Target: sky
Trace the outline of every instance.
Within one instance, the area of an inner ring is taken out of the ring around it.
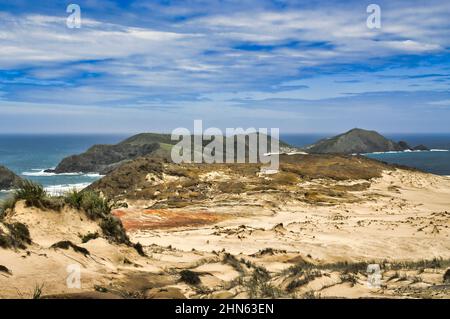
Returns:
[[[114,133],[169,132],[178,127],[193,128],[194,119],[203,120],[203,127],[279,128],[281,133],[305,133],[342,132],[357,127],[388,133],[450,133],[450,1],[389,1],[213,0],[165,0],[131,1],[95,0],[49,1],[0,0],[0,133]],[[71,3],[79,5],[81,12],[81,28],[67,27],[67,6]],[[373,3],[381,8],[381,28],[369,28],[367,6]]]

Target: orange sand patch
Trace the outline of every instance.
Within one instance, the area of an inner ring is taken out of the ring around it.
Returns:
[[[195,226],[213,224],[223,220],[227,217],[219,214],[202,211],[191,212],[189,211],[177,211],[157,209],[136,210],[134,209],[120,209],[113,211],[114,215],[120,218],[124,226],[127,231],[133,230],[156,229],[172,228],[190,226]]]

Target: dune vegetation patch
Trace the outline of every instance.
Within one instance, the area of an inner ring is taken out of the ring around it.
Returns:
[[[75,252],[80,253],[86,256],[90,255],[90,252],[86,249],[82,247],[76,245],[69,241],[61,241],[52,245],[51,248],[57,249],[57,248],[66,250],[70,248],[72,248]]]
[[[26,225],[18,222],[14,223],[0,223],[0,247],[4,248],[25,249],[27,245],[31,244],[32,242],[28,228]]]

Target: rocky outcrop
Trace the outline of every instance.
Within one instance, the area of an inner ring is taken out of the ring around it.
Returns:
[[[13,188],[19,185],[22,180],[21,178],[10,170],[3,166],[0,166],[0,190],[8,190]]]
[[[151,155],[156,158],[159,157],[168,158],[173,142],[168,134],[142,133],[131,137],[115,145],[95,145],[90,148],[84,153],[77,155],[73,155],[63,159],[54,170],[47,170],[47,172],[62,173],[98,173],[105,174],[111,171],[118,166],[126,161],[134,159],[138,157]]]
[[[414,147],[413,150],[418,151],[429,151],[429,148],[426,146],[422,144],[419,145]]]
[[[410,147],[408,143],[403,141],[395,142],[386,138],[377,132],[355,128],[343,134],[321,140],[305,148],[308,153],[325,153],[348,154],[358,154],[378,152],[399,151],[412,150],[416,148]],[[427,149],[425,146],[421,145],[419,149]]]
[[[86,173],[97,172],[102,174],[106,174],[125,161],[151,154],[159,153],[163,156],[160,144],[154,143],[141,145],[121,144],[123,143],[115,145],[94,145],[84,153],[70,156],[62,160],[55,170],[47,170],[47,172],[64,173],[74,173],[81,172]]]

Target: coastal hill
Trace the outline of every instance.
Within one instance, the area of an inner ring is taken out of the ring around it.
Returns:
[[[429,150],[426,146],[421,145],[413,148],[403,141],[395,142],[386,138],[377,132],[356,128],[345,133],[329,138],[323,139],[305,148],[308,153],[325,153],[348,154],[357,154],[377,152],[399,151],[412,150]]]
[[[263,164],[176,164],[147,157],[141,157],[127,162],[83,191],[54,196],[47,194],[42,187],[31,182],[23,183],[12,199],[0,203],[0,298],[76,298],[80,299],[155,298],[239,298],[449,298],[450,269],[449,229],[450,179],[390,165],[364,157],[334,154],[280,155],[280,169],[274,173],[261,170]],[[383,289],[366,289],[371,278],[367,272],[368,266],[375,263],[383,270]],[[79,287],[68,285],[67,276],[80,270],[83,284]]]
[[[46,170],[46,172],[58,173],[76,173],[80,172],[85,173],[95,173],[107,174],[117,167],[128,161],[144,156],[159,160],[170,159],[171,148],[179,141],[173,141],[170,134],[146,133],[142,133],[133,136],[115,145],[95,145],[90,148],[84,153],[67,157],[60,162],[54,170]],[[297,149],[282,141],[278,141],[281,151],[291,151]],[[234,138],[234,148],[236,150],[239,143],[235,136],[223,138],[225,147],[228,138]],[[245,141],[245,149],[248,153],[248,137]],[[207,146],[211,141],[204,141],[202,146]],[[268,150],[270,150],[270,136],[268,136]]]
[[[47,172],[62,173],[74,173],[81,172],[86,173],[95,172],[105,174],[124,162],[138,157],[151,155],[155,158],[166,158],[170,155],[170,150],[174,143],[170,138],[170,134],[143,133],[131,137],[117,144],[111,145],[102,144],[92,146],[84,153],[67,157],[62,160],[54,170],[47,170]]]
[[[19,185],[22,179],[17,175],[10,170],[3,166],[0,166],[0,190],[8,190],[15,187]]]

